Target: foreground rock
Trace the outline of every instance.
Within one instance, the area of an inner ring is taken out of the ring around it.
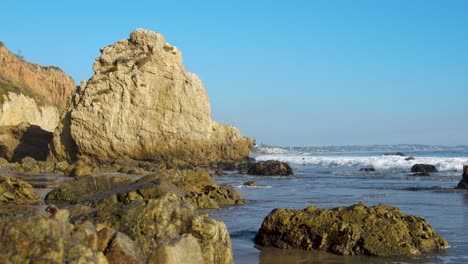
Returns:
[[[261,246],[281,248],[294,248],[308,250],[320,250],[342,255],[362,255],[381,256],[418,255],[432,250],[448,248],[448,243],[442,238],[421,218],[402,213],[398,208],[385,205],[369,207],[361,203],[350,207],[342,207],[326,210],[311,206],[303,210],[277,209],[273,210],[265,219],[255,238],[255,242]]]
[[[464,165],[463,167],[463,171],[462,180],[458,183],[457,188],[462,189],[468,189],[468,165]]]
[[[289,164],[282,162],[274,160],[270,160],[266,161],[260,161],[256,163],[251,163],[248,167],[247,174],[253,175],[272,176],[288,176],[293,175],[293,172]]]
[[[44,204],[44,202],[38,195],[30,184],[22,180],[6,175],[0,175],[0,205],[5,204],[17,204],[15,205],[26,204],[33,205]]]
[[[14,126],[4,126],[0,127],[0,156],[11,162],[17,162],[26,157],[31,157],[37,160],[45,160],[49,152],[49,144],[52,139],[52,133],[44,130],[40,127],[35,125],[31,125],[27,123],[22,123]]]
[[[0,262],[5,263],[109,263],[104,254],[97,249],[97,234],[94,226],[88,223],[73,225],[69,223],[69,212],[66,210],[59,210],[55,208],[49,208],[45,210],[29,206],[0,206],[0,234],[2,234],[0,241]]]
[[[412,166],[411,171],[411,172],[418,173],[427,173],[438,172],[437,168],[433,165],[427,164],[416,164]]]
[[[101,224],[120,231],[124,233],[137,243],[138,246],[146,256],[161,254],[159,248],[164,247],[170,244],[176,244],[185,234],[189,234],[196,238],[198,245],[201,249],[204,263],[233,263],[231,243],[226,226],[222,222],[212,219],[206,214],[198,212],[194,206],[183,198],[173,194],[164,194],[155,199],[143,200],[136,200],[121,204],[117,203],[113,205],[102,208],[90,214],[81,216],[78,221],[90,221]],[[172,250],[164,249],[165,253]],[[159,251],[153,254],[152,251]]]
[[[91,160],[102,162],[110,162],[120,158],[138,160],[168,160],[176,158],[194,165],[240,160],[248,156],[253,140],[240,135],[238,130],[230,126],[221,125],[211,120],[209,103],[206,91],[198,77],[186,71],[183,65],[180,51],[166,42],[161,34],[142,29],[138,29],[130,34],[130,39],[122,40],[101,50],[101,55],[96,61],[93,67],[95,74],[89,81],[83,82],[79,91],[73,98],[73,103],[54,136],[52,152],[56,159],[75,162],[78,157],[87,157]]]

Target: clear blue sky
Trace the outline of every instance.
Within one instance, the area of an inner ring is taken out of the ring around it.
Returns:
[[[200,77],[204,83],[210,97],[213,118],[219,122],[235,125],[243,134],[253,137],[260,143],[279,145],[332,145],[412,143],[453,145],[468,144],[468,0],[402,0],[362,1],[358,0],[290,1],[88,1],[35,1],[3,0],[0,21],[0,40],[13,52],[20,52],[27,60],[46,65],[56,65],[72,76],[77,83],[92,76],[92,65],[102,47],[128,37],[130,32],[139,27],[161,32],[169,42],[182,50],[186,68]]]

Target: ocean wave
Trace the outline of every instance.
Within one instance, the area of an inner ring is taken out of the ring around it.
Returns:
[[[268,155],[261,155],[254,158],[258,161],[272,160],[271,159],[298,165],[312,165],[331,168],[344,167],[351,167],[355,168],[372,167],[378,170],[395,170],[393,169],[409,170],[414,164],[432,164],[440,171],[461,171],[463,166],[464,165],[468,165],[468,157],[416,157],[415,160],[405,160],[406,157],[396,156],[370,156],[364,157],[342,156],[318,156],[296,155],[279,155],[272,154]]]

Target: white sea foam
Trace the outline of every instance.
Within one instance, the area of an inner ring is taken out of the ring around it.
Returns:
[[[256,157],[256,161],[277,160],[293,164],[304,165],[314,165],[332,168],[337,167],[354,167],[358,168],[367,167],[373,167],[379,170],[385,170],[400,169],[407,170],[416,164],[432,164],[440,171],[462,170],[463,165],[468,165],[468,157],[418,157],[414,160],[408,161],[404,159],[407,157],[395,156],[369,156],[365,157],[345,156],[318,156],[296,155],[289,155],[272,154],[268,155],[261,155]]]

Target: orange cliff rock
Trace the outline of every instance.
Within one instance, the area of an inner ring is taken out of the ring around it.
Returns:
[[[75,89],[76,85],[73,79],[57,67],[46,67],[31,63],[24,60],[11,53],[5,46],[0,43],[0,72],[2,79],[10,79],[28,87],[43,100],[46,104],[58,106],[59,109],[65,109],[70,96]]]

